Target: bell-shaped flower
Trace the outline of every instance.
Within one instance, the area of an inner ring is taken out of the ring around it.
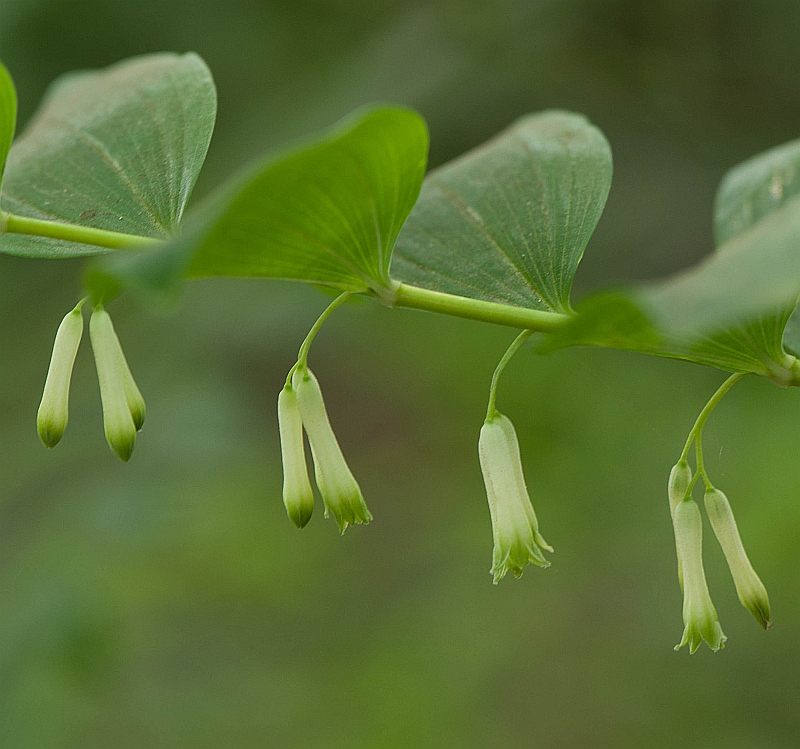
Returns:
[[[674,530],[683,570],[683,619],[685,627],[682,639],[675,649],[688,645],[691,653],[695,652],[704,640],[713,651],[719,650],[727,639],[721,629],[716,611],[711,599],[708,589],[702,561],[702,521],[698,505],[691,499],[685,499],[679,503],[674,512],[673,521]]]
[[[303,434],[303,427],[296,393],[288,382],[278,396],[278,415],[283,471],[283,500],[288,516],[298,528],[303,528],[310,520],[314,506],[314,497],[307,470]]]
[[[69,392],[74,363],[83,332],[83,317],[81,309],[82,302],[64,317],[57,332],[41,401],[37,416],[37,430],[42,443],[49,448],[53,448],[59,442],[68,423],[69,409]]]
[[[529,497],[524,478],[517,436],[511,421],[502,414],[496,413],[487,419],[481,430],[479,441],[479,457],[487,494],[493,529],[493,562],[491,571],[495,584],[510,571],[518,578],[529,562],[545,568],[551,563],[543,556],[542,549],[553,551],[539,533],[538,521]]]
[[[316,482],[325,506],[325,516],[332,514],[342,534],[349,525],[367,523],[373,519],[366,505],[360,488],[349,468],[330,424],[318,380],[308,368],[302,367],[296,370],[292,378],[292,386],[297,394],[297,402],[303,424],[310,443],[314,463]]]
[[[102,306],[97,306],[92,314],[89,327],[91,342],[97,370],[103,408],[105,434],[110,447],[124,462],[130,459],[135,443],[137,424],[140,426],[144,417],[144,403],[131,375],[110,317]]]
[[[733,577],[739,600],[754,616],[765,629],[771,628],[770,605],[766,589],[751,564],[742,543],[735,518],[726,495],[715,488],[708,488],[704,497],[705,507],[713,529],[722,549]]]
[[[692,479],[692,471],[686,460],[681,459],[671,470],[668,483],[668,493],[671,515],[674,519],[674,512],[679,503],[685,498]],[[681,564],[680,551],[677,547],[677,539],[676,542],[676,548],[678,568],[678,576],[680,585],[683,589],[683,573]]]

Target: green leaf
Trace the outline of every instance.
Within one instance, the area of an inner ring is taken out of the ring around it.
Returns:
[[[389,288],[389,266],[396,239],[419,194],[427,160],[428,135],[424,121],[413,111],[396,108],[380,108],[355,116],[313,145],[262,166],[236,193],[200,243],[188,269],[189,276],[232,276],[282,278],[322,283],[356,291]]]
[[[20,215],[155,238],[168,238],[179,227],[186,205],[206,155],[216,117],[216,93],[212,77],[204,62],[195,54],[180,55],[165,53],[133,58],[104,70],[66,74],[52,85],[31,124],[13,146],[8,161],[2,199],[3,209]],[[68,257],[106,252],[96,247],[39,237],[7,234],[0,237],[0,252],[37,257]]]
[[[590,318],[573,322],[550,339],[548,348],[577,344],[610,345],[693,361],[733,371],[756,372],[784,385],[792,379],[792,360],[784,351],[784,336],[788,348],[798,351],[800,326],[794,317],[785,337],[784,332],[800,293],[800,142],[796,141],[758,156],[733,169],[723,180],[715,204],[715,234],[722,246],[698,265],[665,281],[630,290],[622,295],[599,295],[579,307]],[[622,316],[620,297],[637,308],[649,326],[652,337],[660,342],[656,347],[642,345],[641,328],[637,336],[627,335],[621,326],[609,335],[608,326]],[[598,317],[598,310],[609,316],[603,322]]]
[[[12,78],[4,65],[0,61],[0,189],[2,186],[3,176],[7,158],[13,138],[16,125],[17,109],[17,98]]]
[[[188,224],[184,236],[166,248],[135,259],[106,263],[107,271],[128,283],[152,289],[166,287],[182,274],[191,277],[226,276],[275,278],[305,281],[357,292],[371,289],[378,294],[391,294],[389,266],[396,239],[418,196],[426,165],[428,138],[424,120],[412,110],[384,107],[358,112],[318,140],[302,148],[270,160],[223,189],[204,210],[195,212],[197,220]]]
[[[570,311],[570,287],[580,259],[601,215],[611,183],[612,165],[611,149],[601,132],[580,115],[558,111],[550,111],[522,118],[491,141],[431,173],[426,180],[418,202],[398,242],[391,274],[400,281],[437,291],[523,307],[560,312]]]

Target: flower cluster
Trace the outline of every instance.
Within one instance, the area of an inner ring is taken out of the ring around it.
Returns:
[[[326,518],[332,514],[342,534],[349,525],[369,523],[373,518],[366,505],[360,488],[347,464],[329,421],[320,386],[315,376],[305,365],[298,365],[278,397],[278,414],[284,475],[283,498],[288,515],[294,524],[301,528],[307,524],[313,512],[314,500],[306,465],[303,432],[307,435],[313,459],[316,483],[324,504]]]
[[[145,417],[145,403],[131,373],[109,315],[101,304],[94,308],[89,323],[90,339],[96,365],[103,409],[105,435],[111,449],[124,461],[129,460],[134,447],[137,433],[142,427]],[[69,393],[74,363],[83,333],[82,300],[63,320],[57,332],[50,364],[37,417],[37,428],[41,440],[46,447],[53,448],[60,440],[67,426],[69,413]]]
[[[699,507],[691,497],[692,472],[683,458],[671,471],[669,483],[669,497],[677,551],[679,577],[684,597],[683,610],[684,634],[676,650],[687,644],[691,653],[695,652],[704,640],[714,652],[723,647],[726,640],[719,623],[717,613],[710,596],[702,560],[702,520]],[[714,533],[722,549],[731,572],[740,602],[750,611],[766,630],[771,626],[770,606],[766,589],[753,568],[745,551],[730,504],[725,494],[707,482],[704,498],[704,505]]]

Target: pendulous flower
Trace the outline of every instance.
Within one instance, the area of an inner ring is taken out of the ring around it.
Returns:
[[[144,417],[144,402],[130,372],[110,317],[102,306],[97,306],[92,313],[89,326],[91,343],[94,354],[102,400],[105,433],[109,446],[124,462],[130,459],[135,443],[137,429],[141,427]]]
[[[371,522],[372,516],[366,505],[360,488],[349,468],[330,424],[319,384],[312,372],[305,366],[296,370],[292,377],[292,386],[297,395],[297,402],[303,425],[308,436],[314,463],[316,482],[325,506],[325,516],[333,515],[342,534],[349,525]]]
[[[683,499],[674,510],[673,523],[677,546],[683,569],[683,618],[685,627],[682,639],[675,649],[688,645],[690,653],[694,653],[704,640],[713,651],[719,650],[727,639],[721,629],[716,611],[709,594],[702,561],[702,521],[698,505],[691,499]]]
[[[668,493],[671,515],[674,519],[674,512],[679,503],[685,498],[692,479],[692,471],[686,460],[682,458],[671,470],[668,483]],[[683,574],[681,562],[680,551],[677,546],[677,538],[676,541],[676,548],[678,572],[678,576],[681,589],[683,588]]]
[[[510,571],[518,578],[529,562],[545,568],[550,564],[542,553],[542,549],[553,551],[539,533],[538,522],[525,483],[517,437],[512,422],[502,414],[496,412],[487,418],[481,430],[479,441],[479,456],[487,494],[493,529],[493,562],[491,571],[495,585]]]
[[[288,382],[278,396],[278,416],[284,481],[283,486],[283,500],[288,516],[298,528],[303,528],[309,521],[312,515],[314,506],[314,498],[307,471],[303,434],[303,426],[296,393]]]
[[[49,448],[53,448],[60,440],[67,426],[69,414],[69,393],[73,368],[83,331],[83,317],[81,309],[83,301],[64,317],[57,332],[40,406],[37,415],[37,430],[42,443]]]
[[[764,628],[768,629],[772,626],[769,601],[766,589],[751,564],[742,543],[735,518],[726,495],[715,488],[708,488],[704,497],[705,507],[713,529],[722,549],[733,577],[738,597],[743,606],[748,609]]]

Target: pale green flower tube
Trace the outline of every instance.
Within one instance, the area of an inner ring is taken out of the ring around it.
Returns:
[[[367,523],[373,519],[365,503],[362,493],[345,460],[328,418],[319,383],[311,371],[304,367],[294,372],[292,386],[297,394],[297,402],[303,425],[308,436],[314,463],[316,481],[325,506],[325,516],[332,514],[342,534],[349,525]]]
[[[103,307],[96,307],[91,316],[89,326],[91,343],[94,354],[103,408],[105,434],[110,448],[124,461],[129,460],[135,444],[136,434],[136,425],[132,415],[125,386],[125,377],[120,364],[124,357],[110,317]]]
[[[495,584],[510,571],[518,578],[529,562],[545,568],[550,564],[542,554],[542,549],[553,551],[539,533],[538,521],[525,484],[517,436],[511,420],[496,411],[493,416],[486,420],[480,432],[479,445],[479,456],[491,515],[493,532],[493,563],[491,571]]]
[[[303,427],[296,393],[288,383],[278,396],[278,417],[283,469],[283,500],[288,516],[298,528],[303,528],[309,521],[313,513],[314,503],[313,491],[308,476],[303,437]]]
[[[145,419],[146,411],[145,401],[133,377],[121,346],[117,339],[117,344],[116,349],[117,353],[119,374],[126,400],[137,432],[141,430]],[[116,339],[116,334],[112,327],[112,331]]]
[[[674,512],[680,502],[685,498],[687,491],[692,479],[692,471],[686,460],[680,460],[671,470],[668,483],[668,493],[671,515],[674,519]],[[678,577],[681,588],[683,590],[683,574],[680,553],[676,540],[676,548],[678,572]]]
[[[765,629],[771,628],[770,605],[766,589],[751,564],[742,543],[735,518],[726,495],[717,489],[708,488],[704,497],[705,507],[713,529],[722,549],[732,574],[740,602],[748,609]]]
[[[721,629],[716,611],[709,594],[702,561],[702,521],[699,508],[693,500],[689,499],[679,503],[674,512],[673,522],[676,540],[683,567],[683,617],[685,628],[681,642],[676,646],[676,650],[688,644],[691,653],[695,653],[704,639],[713,651],[719,650],[727,639]]]
[[[63,318],[57,332],[40,406],[37,415],[37,428],[40,439],[46,447],[53,448],[60,440],[67,426],[69,414],[69,393],[73,368],[83,331],[83,317],[80,303]]]

